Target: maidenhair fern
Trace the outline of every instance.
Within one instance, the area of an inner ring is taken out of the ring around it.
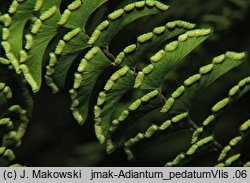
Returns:
[[[20,78],[15,74],[10,72],[5,66],[1,66],[0,69],[1,73],[0,78],[0,102],[1,106],[0,111],[1,143],[0,150],[0,159],[1,165],[7,166],[9,161],[11,161],[15,159],[14,149],[21,145],[21,141],[23,137],[27,127],[30,118],[32,107],[32,100],[26,87],[24,80]],[[7,64],[8,62],[7,60],[1,57],[1,60],[7,62],[1,64]]]
[[[206,65],[201,66],[195,73],[180,81],[175,81],[180,85],[167,91],[164,90],[168,84],[165,79],[174,70],[181,67],[187,60],[189,54],[209,37],[213,32],[212,28],[201,27],[184,20],[170,20],[166,19],[159,25],[144,32],[123,48],[115,55],[110,48],[114,39],[122,30],[145,17],[150,20],[152,16],[169,14],[170,7],[164,3],[156,0],[150,0],[131,2],[124,1],[119,8],[108,13],[99,23],[92,32],[88,27],[90,22],[95,22],[94,14],[107,4],[109,0],[77,0],[68,2],[60,0],[49,1],[39,0],[14,0],[10,2],[1,2],[5,8],[1,8],[0,25],[1,30],[0,87],[0,110],[1,142],[0,149],[1,165],[10,165],[7,161],[13,162],[15,156],[13,150],[16,146],[20,145],[31,114],[32,104],[26,85],[35,93],[40,91],[42,83],[46,83],[53,93],[68,91],[71,99],[71,105],[69,109],[75,119],[80,125],[93,122],[93,127],[97,138],[109,155],[118,149],[123,149],[129,160],[140,158],[141,151],[147,146],[153,148],[157,146],[149,145],[170,134],[187,130],[190,134],[190,141],[183,151],[178,153],[173,157],[165,157],[165,166],[184,166],[199,156],[212,150],[220,154],[213,166],[249,166],[249,159],[243,158],[244,151],[242,147],[249,138],[249,120],[240,126],[238,135],[231,139],[228,145],[222,147],[214,133],[215,127],[224,111],[246,94],[249,90],[250,81],[249,76],[242,80],[228,92],[228,96],[218,101],[211,109],[211,114],[204,118],[204,123],[195,121],[191,115],[193,103],[204,90],[242,63],[246,56],[245,52],[228,51],[214,58]],[[147,117],[151,115],[159,115],[153,119]],[[66,8],[61,7],[66,3]],[[206,19],[210,18],[206,14]]]

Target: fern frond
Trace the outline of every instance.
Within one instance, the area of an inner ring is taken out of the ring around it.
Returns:
[[[146,0],[144,1],[140,1],[126,5],[125,7],[117,10],[113,12],[108,15],[108,20],[106,20],[99,25],[95,30],[91,36],[88,42],[88,44],[95,45],[102,47],[107,47],[116,34],[123,28],[130,23],[140,18],[151,15],[159,13],[163,11],[167,11],[170,7],[157,1],[151,0]]]
[[[239,60],[234,60],[236,59],[231,57],[227,57],[224,55],[222,55],[213,59],[212,63],[206,66],[201,67],[199,70],[199,74],[196,74],[190,77],[182,83],[184,84],[178,88],[172,93],[170,98],[168,98],[164,106],[162,107],[161,112],[169,114],[167,116],[171,114],[177,115],[177,119],[181,114],[186,114],[188,111],[192,102],[199,92],[205,88],[214,81],[230,70],[238,66],[241,62],[241,60],[245,57],[239,53],[242,57],[236,58]],[[165,126],[165,124],[167,128],[171,123],[169,125],[169,121],[173,121],[173,119],[171,120],[167,120],[163,123],[161,124],[161,128],[155,124],[151,125],[147,130],[148,132],[153,125],[157,127],[154,133]],[[223,58],[223,60],[220,60],[220,63],[216,62],[218,58]],[[227,52],[226,56],[230,53],[232,52]],[[131,151],[129,154],[130,154],[131,157]],[[131,143],[134,145],[135,143]],[[126,146],[130,146],[132,145],[128,145]],[[137,137],[132,138],[133,139]]]
[[[249,166],[249,162],[242,152],[242,148],[249,137],[249,120],[242,125],[238,134],[223,148],[214,133],[218,118],[233,104],[245,95],[250,89],[250,78],[246,77],[230,90],[227,96],[211,107],[211,113],[200,126],[199,120],[195,121],[191,108],[196,106],[194,100],[198,99],[200,93],[209,86],[216,84],[215,81],[240,65],[246,56],[245,52],[239,53],[230,51],[216,57],[210,63],[199,68],[198,72],[183,80],[192,64],[188,63],[183,67],[186,62],[185,58],[189,55],[208,38],[213,39],[211,25],[221,24],[221,30],[231,26],[233,20],[239,19],[250,4],[243,1],[232,0],[224,4],[224,12],[218,13],[216,8],[212,11],[199,8],[199,12],[193,6],[192,13],[183,18],[191,20],[198,15],[207,25],[195,29],[196,25],[182,20],[175,20],[179,15],[179,10],[185,14],[183,7],[192,6],[196,1],[191,1],[177,7],[175,12],[168,11],[170,7],[158,0],[136,0],[114,4],[106,0],[74,0],[69,2],[60,0],[49,1],[41,0],[14,0],[1,2],[0,11],[0,32],[1,36],[0,55],[0,123],[1,130],[0,145],[0,165],[15,166],[15,150],[21,143],[31,116],[32,108],[32,100],[26,84],[30,86],[34,96],[43,87],[43,77],[45,73],[45,83],[51,88],[53,93],[69,91],[71,102],[70,109],[75,119],[80,125],[87,121],[94,121],[93,127],[97,138],[102,146],[92,152],[99,156],[104,149],[109,154],[116,150],[124,149],[125,153],[130,160],[154,153],[169,161],[165,166],[180,166],[187,165],[192,161],[207,153],[214,153],[215,157],[210,164],[218,166]],[[175,143],[176,136],[181,137],[180,133],[185,133],[180,146],[168,153],[169,143]],[[134,27],[141,21],[143,27],[144,20],[153,22],[146,22],[147,32]],[[126,40],[127,36],[122,34],[129,27],[134,41]],[[184,75],[171,76],[171,73],[177,73],[177,69],[185,69]],[[120,49],[124,42],[130,42],[127,46]],[[173,142],[165,142],[169,137],[173,137]],[[98,148],[95,142],[89,148]],[[156,16],[160,18],[156,20],[151,19]],[[169,79],[177,81],[168,83]],[[218,34],[218,26],[214,30]],[[200,114],[194,113],[198,119]],[[143,33],[136,36],[138,31]],[[165,152],[161,146],[166,148]]]

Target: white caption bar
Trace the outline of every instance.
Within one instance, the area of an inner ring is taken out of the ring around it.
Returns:
[[[62,167],[54,168],[44,167],[36,168],[0,168],[0,182],[3,183],[63,183],[90,183],[101,182],[108,183],[112,182],[121,183],[168,183],[199,183],[203,182],[216,183],[226,183],[230,182],[237,183],[246,183],[250,182],[250,168],[204,168],[206,167],[198,168],[191,168],[186,167],[176,168],[162,168],[158,167],[154,168],[144,167],[139,168],[139,167],[83,167],[74,167],[68,168]]]

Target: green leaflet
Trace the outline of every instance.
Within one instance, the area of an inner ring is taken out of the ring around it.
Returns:
[[[116,106],[121,98],[125,93],[133,88],[134,80],[135,79],[132,73],[127,66],[125,66],[113,74],[107,82],[104,88],[104,91],[100,93],[97,101],[97,105],[95,107],[95,124],[96,134],[100,142],[102,143],[106,142],[107,148],[107,153],[111,153],[114,149],[112,139],[111,141],[110,136],[115,132],[118,127],[120,123],[125,123],[125,121],[130,114],[130,112],[138,112],[142,114],[153,109],[157,106],[159,106],[160,101],[157,90],[152,91],[144,95],[127,106],[127,108],[124,108],[123,112],[113,115]]]
[[[32,100],[29,94],[25,84],[22,79],[19,78],[9,70],[0,68],[1,75],[0,76],[0,123],[1,135],[0,140],[1,138],[0,153],[1,165],[8,165],[8,162],[13,160],[15,157],[13,149],[21,144],[22,138],[25,132],[29,121],[29,117],[31,113],[32,107]]]
[[[5,83],[0,83],[0,102],[1,106],[0,111],[0,118],[2,113],[3,113],[10,107],[11,103],[10,98],[12,98],[12,93],[8,85],[7,87]]]
[[[109,133],[107,141],[109,141],[110,148],[107,144],[106,148],[108,153],[111,153],[114,149],[117,144],[122,144],[126,143],[124,147],[129,159],[132,159],[133,155],[132,151],[130,150],[130,146],[131,146],[143,139],[144,139],[144,134],[142,133],[138,133],[135,137],[128,139],[127,138],[129,138],[128,134],[131,133],[131,130],[136,129],[140,126],[143,121],[135,123],[134,122],[138,120],[146,114],[155,109],[159,108],[162,104],[161,98],[158,90],[152,90],[154,91],[147,92],[143,92],[133,100],[132,101],[134,102],[129,102],[126,108],[123,108],[123,111],[115,114],[113,118],[112,122],[109,128]],[[153,124],[152,126],[153,132],[149,127],[149,132],[145,132],[145,136],[149,138],[158,130],[154,128],[158,128],[157,125]],[[136,130],[132,133],[137,133]],[[147,135],[147,134],[151,134],[152,135]],[[124,137],[125,135],[126,137],[125,139]],[[132,118],[130,117],[133,116]]]
[[[98,26],[91,36],[89,41],[88,43],[103,47],[104,47],[108,46],[110,42],[117,33],[124,27],[130,23],[142,17],[143,17],[159,13],[162,11],[166,11],[168,8],[168,6],[163,4],[159,2],[153,2],[152,6],[145,3],[147,1],[141,3],[143,3],[142,5],[144,6],[140,6],[141,2],[137,3],[133,3],[126,6],[122,9],[117,10],[114,12],[108,15],[108,19],[109,23],[108,27]]]
[[[144,76],[143,80],[142,80],[140,85],[136,86],[138,89],[138,87],[142,89],[154,89],[159,87],[162,83],[162,78],[167,74],[169,70],[175,66],[188,54],[196,47],[204,41],[210,35],[211,31],[210,29],[196,29],[187,32],[183,34],[178,37],[178,42],[176,41],[170,43],[166,45],[164,51],[163,49],[158,52],[153,56],[151,57],[151,61],[154,67],[153,71],[149,74]]]
[[[54,55],[55,58],[52,57],[54,56],[50,54],[50,62],[47,68],[46,76],[47,84],[51,87],[53,92],[55,93],[60,89],[64,87],[65,85],[67,74],[74,60],[83,50],[89,47],[86,43],[87,42],[85,37],[84,36],[82,31],[80,31],[73,37],[67,41],[61,40],[59,42],[55,50]],[[76,30],[75,28],[73,31]],[[64,37],[65,40],[65,37],[67,34]],[[62,44],[59,43],[64,43]]]
[[[236,161],[239,160],[240,156],[241,158],[241,154],[236,154],[230,157],[226,160],[224,165],[227,166],[229,166]]]
[[[52,2],[50,7],[42,12],[38,20],[37,18],[32,26],[31,33],[31,34],[26,35],[26,39],[27,41],[26,46],[26,50],[23,51],[27,53],[27,58],[22,60],[23,64],[20,67],[28,83],[31,85],[33,92],[37,92],[40,89],[42,81],[42,73],[43,59],[46,49],[48,46],[50,42],[57,34],[59,30],[58,29],[57,23],[60,17],[59,12],[59,11],[55,5],[54,7]],[[55,3],[57,6],[60,1],[55,1]],[[40,26],[41,27],[36,28],[36,26]],[[45,2],[44,7],[46,4]],[[41,23],[36,23],[39,22]]]
[[[5,113],[12,105],[19,105],[27,111],[29,113],[26,115],[30,116],[32,111],[33,105],[32,99],[30,95],[29,91],[24,80],[23,79],[18,77],[12,70],[7,70],[9,69],[0,67],[0,74],[1,72],[0,79],[0,116],[1,118],[1,114]]]
[[[77,0],[82,3],[78,8],[78,4],[79,3],[75,3],[75,5],[73,6],[72,6],[74,2],[76,2],[78,1],[74,1],[70,7],[70,4],[68,8],[70,8],[73,10],[68,19],[68,21],[62,26],[69,28],[75,28],[79,27],[83,29],[85,32],[85,28],[87,21],[91,15],[95,10],[109,0]],[[73,7],[75,6],[75,8]]]
[[[1,158],[0,156],[1,160],[2,158],[6,161],[13,161],[15,158],[15,156],[12,150],[11,149],[7,149],[4,147],[0,147],[0,151],[1,155],[0,153]]]
[[[229,166],[236,162],[240,160],[241,154],[239,153],[234,155],[233,155],[226,159],[224,163],[220,163],[214,166],[216,167],[220,167]]]
[[[74,20],[80,20],[79,16],[74,17],[80,13],[86,13],[86,7],[82,5],[81,1],[77,0],[70,4],[59,19],[58,24],[64,27],[73,28],[73,30],[64,35],[63,39],[59,41],[55,49],[54,53],[50,53],[50,61],[47,67],[47,71],[45,76],[46,80],[46,84],[51,88],[53,93],[57,93],[59,90],[65,86],[66,77],[69,69],[73,62],[80,53],[80,52],[84,50],[88,47],[86,38],[81,30],[81,23],[86,23],[88,17],[80,16],[83,20],[83,22],[80,22],[79,26],[75,25],[76,26],[67,26],[70,22],[74,24],[77,22]],[[84,3],[89,3],[89,1],[84,1]],[[95,9],[91,9],[90,13]],[[84,11],[81,10],[84,8]]]
[[[223,61],[219,64],[214,64],[212,70],[209,71],[211,72],[206,73],[196,74],[190,77],[184,81],[184,83],[185,91],[181,90],[182,91],[177,91],[181,89],[178,88],[166,102],[164,106],[161,110],[161,112],[167,113],[165,112],[177,114],[178,113],[187,111],[191,104],[191,102],[197,95],[201,90],[205,88],[214,81],[232,69],[238,66],[241,62],[244,57],[243,57],[238,60],[233,60],[230,58],[226,56]],[[176,95],[180,92],[182,92],[182,94],[180,95]],[[173,98],[177,96],[177,98]]]
[[[121,122],[125,121],[129,116],[129,112],[127,115],[124,115],[124,111],[126,114],[126,111],[135,112],[142,112],[142,113],[149,110],[154,108],[155,106],[154,104],[153,106],[153,101],[158,101],[159,97],[159,93],[158,90],[154,90],[152,91],[147,93],[140,98],[139,98],[131,103],[123,112],[118,115],[116,119],[113,119],[113,121],[110,127],[110,130],[113,134],[118,127],[120,123]],[[117,123],[113,123],[116,121],[118,121]],[[149,107],[150,109],[147,108]]]
[[[244,166],[245,167],[250,167],[250,161],[249,161],[245,163]]]
[[[74,88],[70,90],[70,92],[72,100],[72,104],[71,108],[73,115],[78,122],[79,124],[83,124],[87,118],[88,114],[88,108],[89,102],[91,95],[94,90],[94,87],[97,81],[97,80],[104,70],[111,66],[111,62],[104,54],[101,49],[97,47],[93,47],[85,56],[82,60],[78,68],[78,72],[75,73]]]
[[[22,45],[23,41],[22,37],[23,35],[25,25],[28,21],[29,17],[32,13],[32,9],[34,2],[35,1],[31,1],[27,3],[23,3],[19,4],[19,3],[15,1],[14,0],[10,6],[8,13],[5,14],[0,16],[0,21],[4,24],[3,33],[2,37],[4,41],[0,42],[6,54],[6,56],[10,61],[10,62],[18,75],[20,72],[19,64],[18,60],[19,58],[18,51],[22,49]],[[16,21],[21,17],[23,17],[23,21]],[[27,9],[28,13],[26,11]]]
[[[14,5],[16,1],[13,1],[13,5],[15,6],[16,11],[11,10],[10,12],[13,13],[10,15],[6,14],[6,18],[7,18],[5,22],[11,22],[9,23],[5,23],[6,27],[8,27],[8,31],[11,33],[6,41],[10,44],[10,51],[7,55],[9,58],[11,62],[17,73],[20,73],[19,64],[18,62],[19,58],[19,51],[22,50],[23,40],[24,29],[26,24],[31,17],[34,12],[33,10],[35,5],[35,0],[32,0],[28,1],[19,2],[15,5]],[[48,1],[49,2],[44,3],[42,10],[46,9],[53,6],[54,5],[59,5],[61,0],[57,0],[52,2]]]
[[[156,124],[152,124],[144,133],[138,133],[136,136],[129,139],[124,143],[124,148],[125,152],[127,155],[129,160],[134,159],[134,155],[131,149],[132,147],[133,146],[138,143],[142,140],[144,139],[148,139],[152,137],[158,132],[158,133],[161,131],[165,131],[174,126],[178,125],[187,121],[188,113],[186,112],[175,116],[171,119],[166,121],[160,125],[160,126]]]
[[[12,105],[0,118],[0,125],[1,129],[5,129],[2,137],[0,149],[0,158],[4,158],[7,161],[11,161],[15,159],[15,155],[14,154],[13,149],[21,144],[21,140],[26,130],[29,120],[27,116],[27,111],[22,109],[19,105]]]
[[[60,7],[61,2],[62,0],[47,1],[43,0],[36,0],[36,5],[35,3],[34,11],[37,12],[37,11],[42,12],[46,11],[50,8],[54,6],[59,7]]]
[[[159,91],[157,90],[152,90],[154,91],[140,93],[133,101],[128,103],[126,107],[122,109],[124,110],[112,116],[112,121],[109,128],[109,134],[108,139],[112,142],[111,138],[114,133],[115,133],[119,135],[120,136],[125,135],[122,133],[118,134],[118,130],[122,128],[120,127],[127,128],[123,125],[131,127],[131,125],[135,125],[136,127],[136,123],[132,124],[131,123],[127,123],[127,121],[132,113],[134,117],[133,121],[135,121],[146,114],[148,112],[149,112],[154,109],[159,108],[159,106],[162,106],[161,99],[159,95]]]
[[[213,111],[211,108],[212,114],[207,117],[200,128],[202,128],[202,130],[198,133],[193,134],[192,142],[194,143],[195,142],[200,138],[204,137],[213,133],[214,128],[218,118],[221,116],[223,111],[225,110],[231,105],[237,101],[247,93],[250,89],[250,77],[247,77],[238,82],[238,84],[231,88],[228,93],[228,97],[227,97],[216,103],[213,107],[217,106],[221,109],[218,111]],[[228,101],[226,106],[225,107],[221,101],[224,101],[226,100]],[[238,90],[235,91],[235,89],[236,89]],[[232,90],[234,90],[234,91],[233,93]],[[234,95],[231,94],[234,93]]]
[[[209,137],[204,138],[199,141],[190,147],[185,153],[181,153],[174,158],[173,161],[168,162],[164,165],[167,167],[172,166],[182,166],[186,163],[194,158],[197,154],[202,152],[202,148],[203,150],[209,147],[213,142],[213,136],[209,136]]]
[[[102,94],[103,95],[99,94],[99,106],[97,103],[97,110],[95,110],[95,123],[96,129],[100,128],[102,132],[101,136],[106,138],[108,134],[116,104],[118,103],[121,98],[128,90],[132,89],[134,81],[134,77],[132,73],[129,68],[125,66],[113,74],[106,84],[102,93]],[[105,97],[102,102],[100,102],[101,98],[105,93]],[[98,138],[100,135],[98,130],[96,130],[96,134]],[[99,115],[97,113],[98,107],[101,110]],[[103,141],[99,137],[99,141],[103,143]]]
[[[22,50],[23,40],[24,27],[27,22],[31,17],[33,13],[33,9],[35,5],[36,0],[28,0],[30,1],[25,1],[21,3],[20,2],[18,8],[17,6],[17,10],[11,17],[11,22],[10,26],[7,26],[11,34],[10,35],[8,39],[9,44],[10,42],[11,47],[11,51],[18,60],[19,58],[19,50]]]
[[[232,157],[238,157],[237,154],[241,152],[242,147],[244,146],[244,142],[246,142],[247,143],[250,133],[249,134],[250,128],[250,120],[246,120],[240,127],[239,130],[241,135],[233,138],[229,141],[228,145],[225,146],[222,150],[218,158],[218,162],[221,162],[218,164],[222,164],[226,166],[229,166],[234,160],[237,160],[237,158],[235,159],[229,158]],[[224,163],[223,161],[224,159]],[[233,161],[231,161],[232,159]]]
[[[15,146],[19,146],[21,142],[21,140],[26,130],[29,120],[28,116],[27,115],[27,110],[23,109],[18,105],[12,105],[6,112],[4,115],[5,120],[6,119],[10,119],[12,122],[12,124],[8,130],[9,130],[9,133],[13,134],[14,131],[14,135],[9,136],[8,134],[4,135],[3,140],[3,144],[4,146],[8,146],[12,145]],[[16,138],[12,140],[10,142],[4,138]]]
[[[144,42],[140,42],[138,41],[134,49],[128,52],[126,49],[130,47],[129,46],[122,51],[127,55],[122,59],[120,59],[119,56],[121,53],[117,56],[117,60],[114,62],[120,63],[121,61],[121,65],[127,65],[131,67],[134,66],[141,56],[145,54],[149,51],[150,51],[165,41],[185,32],[186,31],[191,29],[195,27],[195,24],[192,24],[188,22],[178,20],[176,21],[170,22],[165,25],[166,26],[157,27],[152,31],[153,35],[154,36],[150,39]],[[139,35],[138,40],[140,40],[140,36]],[[170,28],[169,25],[173,25]]]
[[[235,152],[236,148],[239,148],[240,144],[241,144],[242,138],[243,137],[240,136],[236,137],[230,140],[229,144],[223,148],[218,158],[218,161],[220,161],[224,159],[229,155],[230,157],[230,153],[231,154]]]
[[[240,130],[242,134],[242,136],[244,136],[246,132],[250,130],[250,119],[245,122],[240,126]]]

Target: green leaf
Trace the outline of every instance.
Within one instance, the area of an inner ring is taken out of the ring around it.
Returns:
[[[5,21],[4,22],[6,31],[5,32],[8,32],[8,37],[6,33],[5,37],[6,36],[5,44],[9,44],[11,48],[5,50],[7,56],[10,60],[17,73],[20,73],[19,64],[18,60],[21,59],[19,53],[24,43],[23,40],[23,35],[25,32],[25,27],[29,19],[30,20],[31,19],[33,14],[35,14],[35,10],[36,2],[35,0],[31,0],[29,1],[25,1],[21,2],[13,1],[14,6],[10,5],[9,13],[3,16]],[[57,1],[48,1],[44,2],[43,7],[42,9],[41,7],[41,12],[43,12],[45,7],[45,9],[54,5],[59,5],[61,1],[59,0],[55,0]]]
[[[19,56],[19,51],[22,50],[23,40],[24,29],[26,24],[31,17],[34,12],[33,10],[35,5],[36,0],[28,0],[30,1],[25,1],[19,4],[17,11],[12,15],[11,16],[11,23],[9,27],[7,26],[9,30],[11,33],[8,39],[9,44],[10,42],[11,47],[11,51],[18,60]]]
[[[148,3],[149,1],[137,1],[139,2],[129,4],[122,9],[119,9],[108,15],[108,20],[106,20],[99,25],[94,32],[91,37],[88,43],[96,45],[102,47],[107,47],[116,34],[127,25],[132,22],[133,22],[138,19],[143,17],[155,14],[168,10],[168,6],[156,1],[150,1],[152,3]]]
[[[156,109],[163,105],[163,104],[159,95],[159,91],[157,90],[152,90],[154,91],[146,92],[142,92],[137,95],[135,99],[129,102],[123,108],[121,112],[116,112],[112,117],[111,122],[109,128],[109,132],[107,137],[107,141],[109,141],[109,145],[113,144],[112,140],[113,141],[112,137],[115,133],[116,137],[116,141],[120,141],[120,138],[124,138],[123,136],[131,132],[128,132],[127,129],[136,129],[136,126],[140,124],[134,122],[134,121],[138,121],[141,117],[155,109]],[[108,152],[112,150],[111,146],[107,146]],[[131,118],[132,121],[130,121],[130,116]],[[126,129],[126,130],[122,130],[122,129]]]
[[[130,70],[127,66],[125,66],[113,74],[109,80],[107,82],[104,88],[104,91],[100,92],[98,97],[97,104],[94,109],[95,109],[95,126],[96,134],[98,138],[101,143],[104,143],[105,139],[107,136],[109,130],[110,124],[112,120],[112,116],[116,108],[116,106],[119,101],[125,93],[129,90],[133,88],[134,78],[135,78]]]
[[[11,100],[10,100],[12,97],[12,92],[9,86],[8,86],[4,83],[0,82],[0,102],[1,106],[0,111],[0,116],[1,118],[1,114],[5,112],[10,106],[11,104]]]
[[[29,120],[27,116],[27,111],[22,109],[19,105],[12,105],[4,114],[1,118],[0,116],[1,136],[2,134],[1,140],[0,153],[0,157],[2,157],[7,161],[11,161],[15,159],[15,155],[14,154],[13,149],[21,144],[21,140],[26,130]]]
[[[73,62],[82,51],[89,47],[86,43],[87,42],[85,37],[84,36],[82,31],[78,28],[77,28],[64,35],[64,40],[60,40],[56,48],[54,53],[50,53],[50,62],[47,67],[47,71],[45,76],[47,83],[47,85],[51,87],[51,88],[54,94],[55,93],[59,91],[59,87],[61,90],[65,85],[67,74]],[[76,33],[70,40],[66,39],[68,34],[69,35],[74,32]]]
[[[28,83],[31,85],[33,92],[38,92],[41,86],[42,80],[42,72],[43,60],[45,53],[46,49],[53,38],[58,34],[59,28],[57,24],[56,24],[58,21],[60,17],[59,10],[56,6],[51,6],[50,8],[46,10],[40,15],[40,19],[36,19],[32,25],[31,34],[27,35],[26,36],[26,41],[25,50],[23,50],[24,54],[25,55],[27,54],[27,56],[20,57],[20,61],[24,63],[20,66],[20,67]],[[46,14],[50,13],[51,16],[44,20],[41,20],[42,16],[46,15]],[[37,26],[41,26],[41,27],[37,29],[35,27]],[[52,2],[51,5],[53,5]],[[30,40],[32,41],[27,41]]]
[[[6,147],[11,147],[15,146],[15,147],[20,145],[21,144],[21,140],[23,137],[26,130],[27,126],[29,122],[29,119],[27,115],[27,111],[24,109],[23,109],[18,105],[12,105],[6,112],[3,117],[3,119],[10,119],[10,123],[8,129],[3,137],[3,141],[2,145]]]
[[[163,43],[167,40],[172,38],[187,31],[188,30],[195,28],[195,24],[192,24],[188,22],[178,20],[176,21],[169,22],[164,26],[156,27],[152,32],[146,33],[137,37],[137,43],[135,44],[130,45],[123,50],[117,57],[115,62],[117,63],[121,63],[122,66],[127,65],[130,67],[134,66],[141,58],[142,56],[146,54],[153,49]],[[120,58],[121,55],[125,55],[124,57]]]
[[[135,85],[136,88],[147,89],[152,89],[159,88],[161,85],[163,80],[161,79],[168,73],[170,69],[179,64],[181,60],[195,48],[205,40],[211,34],[211,30],[209,29],[196,29],[187,32],[183,34],[178,37],[178,41],[174,41],[166,45],[164,51],[163,49],[158,52],[153,56],[151,58],[151,64],[149,64],[153,66],[152,72],[149,74],[140,73],[142,74],[141,79],[139,73],[137,78],[137,82]]]
[[[245,144],[243,143],[246,142],[246,144],[248,140],[250,135],[250,120],[247,120],[239,127],[240,135],[231,139],[227,145],[222,149],[220,155],[219,154],[217,165],[224,166],[229,166],[234,161],[238,160],[237,158],[241,158],[237,156],[242,153],[242,148],[243,148]],[[233,157],[237,157],[236,159],[232,158]],[[232,159],[233,161],[231,161]]]
[[[217,79],[229,71],[241,64],[245,56],[245,53],[226,52],[228,53],[221,55],[214,58],[211,64],[204,66],[199,69],[199,74],[196,74],[190,77],[183,82],[183,85],[178,88],[173,92],[171,96],[166,102],[164,106],[161,110],[161,112],[174,114],[178,114],[178,113],[187,111],[189,108],[191,104],[192,100],[194,100],[198,93],[200,92],[209,85]],[[239,56],[236,58],[231,57],[231,54]]]
[[[145,91],[138,94],[135,99],[129,102],[120,113],[116,113],[113,117],[113,122],[110,127],[110,132],[113,133],[114,133],[119,126],[122,121],[122,124],[126,124],[125,120],[129,119],[130,115],[133,116],[134,120],[138,119],[139,118],[149,112],[160,107],[162,107],[163,104],[158,90],[152,90],[154,91],[146,92]],[[124,112],[125,114],[127,110],[128,112],[128,114],[124,116]]]
[[[99,47],[93,47],[85,56],[82,60],[75,75],[75,77],[73,89],[70,90],[72,100],[72,104],[71,109],[74,117],[77,121],[79,124],[83,124],[87,118],[88,114],[89,107],[89,101],[92,94],[94,90],[95,85],[98,79],[104,70],[111,66],[111,61],[107,58]]]
[[[238,164],[240,160],[241,154],[239,153],[234,155],[233,155],[226,159],[224,163],[220,163],[216,165],[216,167],[220,167],[229,166],[236,163]]]
[[[250,167],[250,161],[246,162],[243,166],[246,167]]]
[[[242,138],[241,136],[237,136],[237,137],[232,138],[228,144],[229,145],[227,145],[222,149],[220,154],[218,158],[218,162],[222,162],[221,161],[226,159],[227,158],[240,152],[241,149],[240,149],[242,142]]]
[[[180,125],[186,126],[188,119],[187,120],[188,114],[187,112],[174,116],[172,119],[168,120],[167,120],[159,126],[159,125],[155,123],[151,124],[149,128],[145,131],[137,134],[133,137],[127,140],[124,144],[124,148],[125,152],[127,155],[129,160],[135,159],[134,158],[134,154],[132,151],[132,147],[136,145],[138,143],[142,141],[146,142],[145,141],[151,138],[156,134],[160,132],[165,132],[171,130],[176,130]]]
[[[211,110],[213,112],[208,116],[207,116],[203,122],[201,127],[193,133],[192,143],[196,142],[199,138],[202,138],[212,134],[217,123],[217,119],[221,116],[226,109],[234,103],[236,102],[248,92],[250,91],[250,77],[247,77],[238,82],[238,84],[231,88],[229,92],[227,97],[221,100],[214,105]]]
[[[78,0],[76,1],[75,1],[68,6],[68,11],[70,7],[71,11],[72,10],[67,22],[63,25],[64,27],[71,28],[75,28],[80,27],[85,33],[85,27],[88,20],[92,14],[95,10],[109,0]],[[81,2],[81,5],[78,7],[78,6]],[[76,8],[77,6],[78,8]]]
[[[206,150],[211,149],[211,144],[213,147],[213,138],[214,137],[210,136],[203,139],[202,139],[190,147],[185,153],[181,153],[174,158],[173,161],[168,162],[164,165],[168,167],[171,166],[183,166],[188,162],[195,158],[197,155],[202,153],[203,152],[208,151]]]
[[[1,141],[0,150],[0,160],[2,157],[6,165],[8,161],[12,161],[15,157],[13,150],[16,147],[20,145],[28,124],[29,120],[29,116],[31,113],[32,107],[32,103],[31,98],[28,92],[25,84],[23,80],[18,77],[11,71],[5,68],[5,69],[0,68],[1,73],[0,78],[0,130],[1,138],[0,136]],[[1,162],[2,164],[2,159]]]

